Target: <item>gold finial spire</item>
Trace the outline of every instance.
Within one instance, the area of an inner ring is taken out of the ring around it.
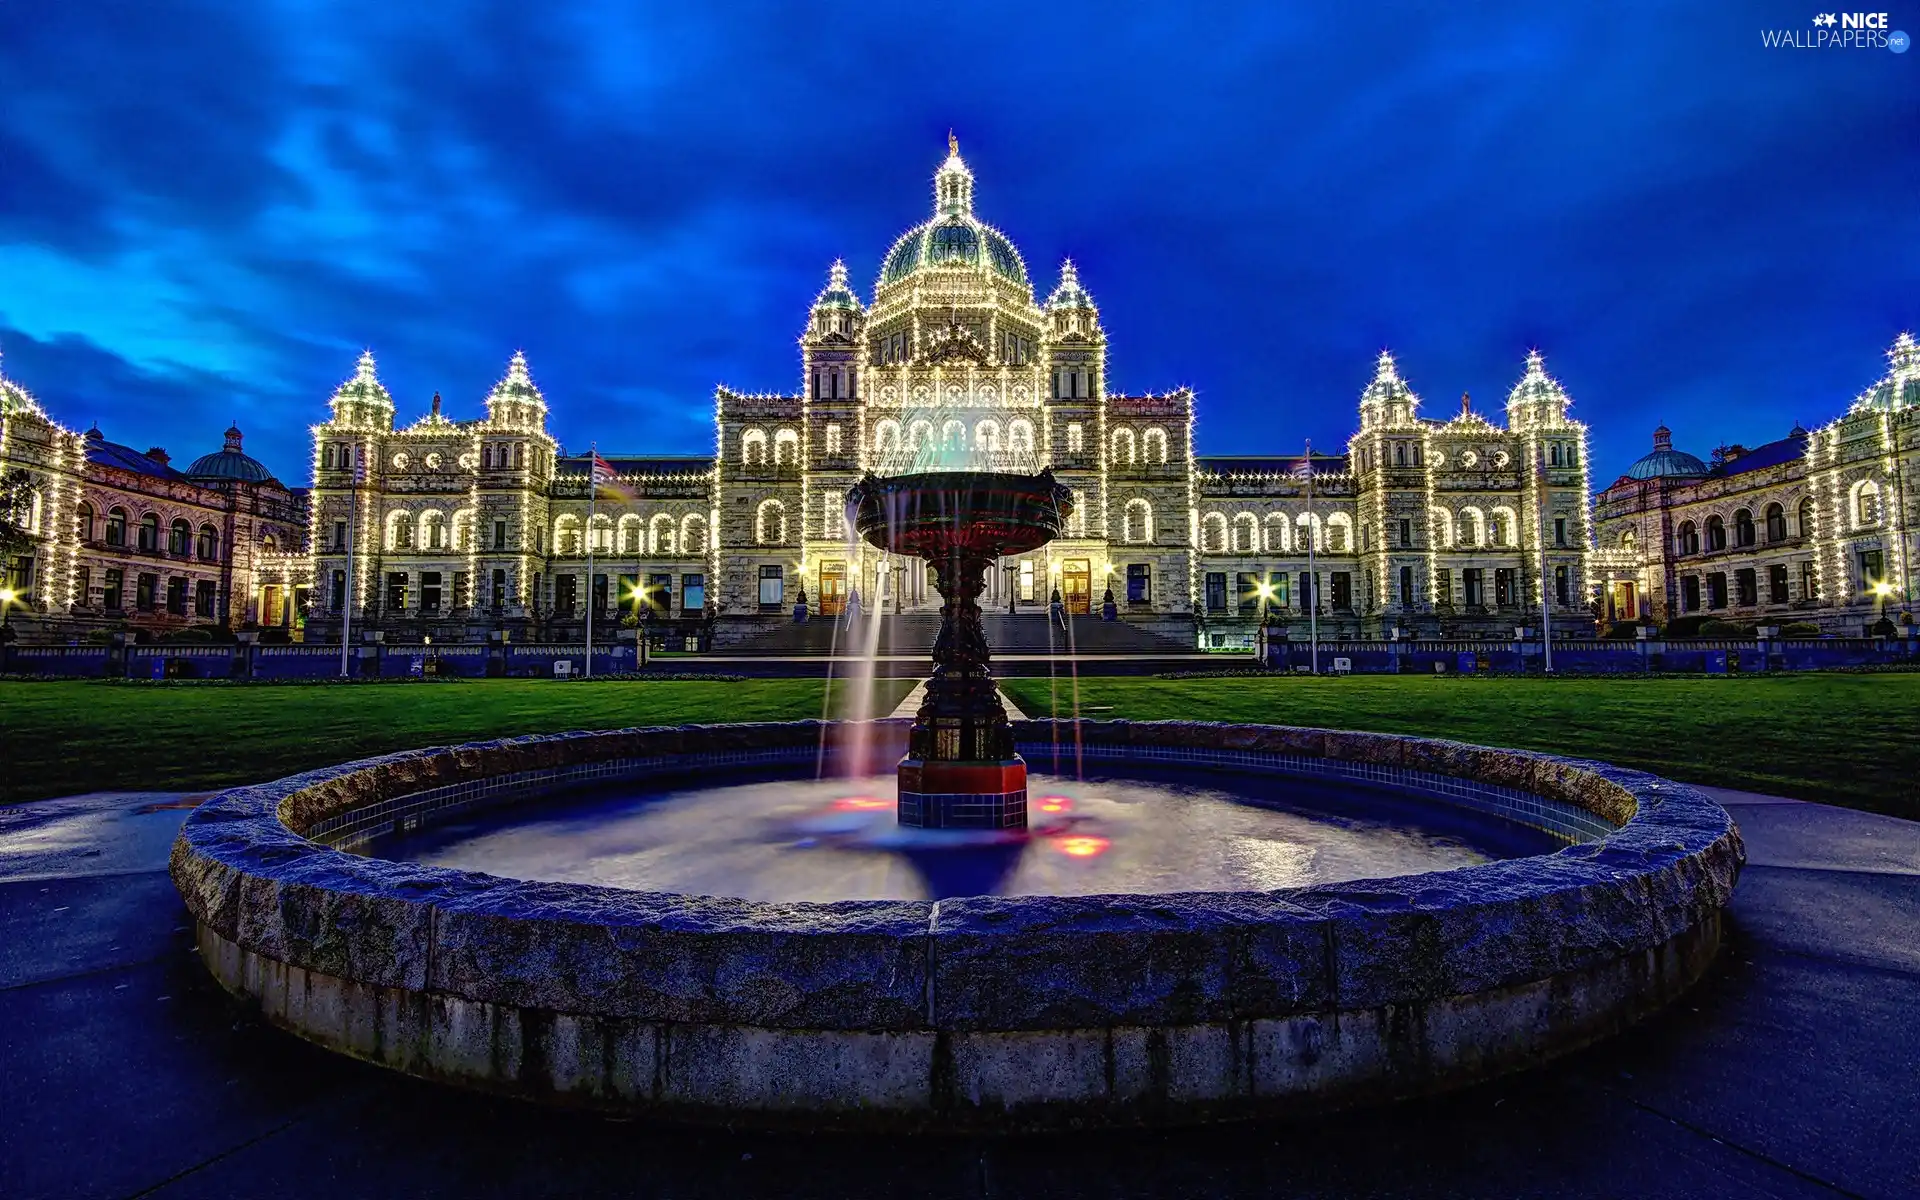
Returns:
[[[958,156],[958,146],[957,137],[951,127],[949,131],[948,142],[951,156]]]

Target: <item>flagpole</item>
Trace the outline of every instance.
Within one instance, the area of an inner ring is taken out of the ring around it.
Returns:
[[[1318,655],[1317,614],[1319,595],[1315,554],[1317,538],[1317,528],[1313,511],[1313,472],[1311,464],[1311,443],[1309,438],[1306,442],[1305,468],[1307,485],[1308,543],[1309,572],[1308,577],[1308,595],[1310,622],[1310,670],[1313,675],[1318,675]]]
[[[349,514],[347,525],[347,536],[342,621],[341,678],[349,678],[349,658],[350,632],[354,577],[353,550],[356,538],[355,531],[356,522],[358,469],[357,465],[350,470]]]
[[[1542,603],[1542,624],[1544,659],[1543,669],[1546,674],[1553,673],[1550,606],[1551,602],[1546,527],[1549,517],[1544,509],[1548,509],[1548,479],[1546,469],[1546,452],[1544,445],[1539,447],[1540,456],[1537,466],[1540,495],[1539,505],[1536,510],[1536,524],[1540,546],[1540,592]]]
[[[598,469],[597,443],[590,442],[589,467],[589,486],[590,494],[589,517],[587,525],[587,558],[585,639],[586,645],[584,675],[590,678],[592,671],[592,632],[595,603],[593,569],[594,565],[595,533],[594,524],[597,513]]]

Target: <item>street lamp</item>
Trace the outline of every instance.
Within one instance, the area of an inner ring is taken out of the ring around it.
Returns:
[[[0,630],[4,630],[6,626],[6,620],[9,610],[16,598],[17,594],[12,588],[0,588]]]
[[[1892,595],[1895,590],[1891,584],[1883,579],[1873,584],[1871,590],[1877,599],[1878,606],[1877,619],[1875,623],[1876,634],[1885,622],[1885,607],[1888,597]],[[8,594],[0,591],[0,598]]]

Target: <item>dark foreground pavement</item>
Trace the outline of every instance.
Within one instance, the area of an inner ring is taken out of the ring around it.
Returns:
[[[659,1197],[1371,1196],[1450,1197],[1915,1197],[1920,1185],[1920,825],[1820,806],[1728,795],[1753,855],[1733,902],[1730,941],[1710,978],[1666,1015],[1623,1038],[1532,1074],[1428,1102],[1295,1124],[1003,1140],[778,1136],[603,1120],[449,1092],[321,1053],[255,1022],[214,985],[193,954],[185,913],[164,872],[165,849],[183,810],[143,811],[153,796],[83,798],[0,811],[0,1197],[488,1197],[605,1195]]]

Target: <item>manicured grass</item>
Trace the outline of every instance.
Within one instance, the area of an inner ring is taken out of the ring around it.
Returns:
[[[1196,719],[1317,726],[1408,733],[1602,759],[1682,780],[1833,803],[1920,819],[1920,674],[1810,674],[1668,679],[1544,679],[1366,676],[1345,678],[1241,677],[1194,679],[1086,678],[1078,684],[1080,711],[1091,718]],[[1016,678],[1001,684],[1010,698],[1032,717],[1049,712],[1049,680]],[[1072,715],[1072,686],[1054,683],[1061,716]]]
[[[128,789],[186,791],[269,779],[331,763],[402,749],[529,733],[699,722],[803,719],[822,717],[826,682],[815,678],[745,681],[619,681],[479,680],[455,683],[318,686],[149,686],[87,682],[0,682],[0,803],[103,790]],[[912,680],[880,680],[874,708],[883,716],[912,688]],[[840,715],[845,690],[835,685],[833,715]]]

